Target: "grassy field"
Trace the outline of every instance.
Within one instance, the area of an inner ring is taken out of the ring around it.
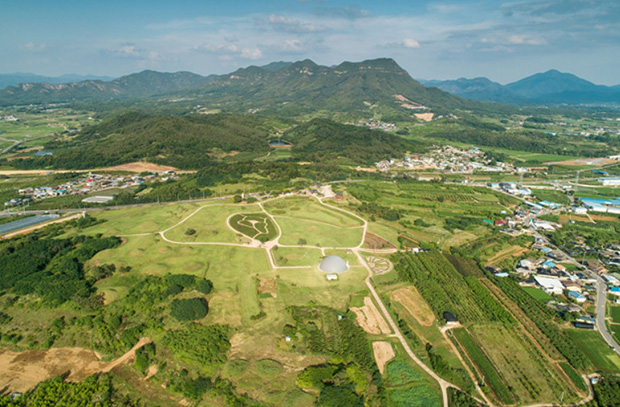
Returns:
[[[282,231],[282,235],[279,242],[284,245],[299,245],[302,238],[307,244],[322,247],[353,247],[359,245],[362,241],[363,237],[361,228],[343,228],[320,222],[286,217],[275,216],[275,219]]]
[[[281,266],[316,266],[320,263],[322,256],[320,249],[308,248],[296,248],[278,247],[271,250],[276,265]]]
[[[577,345],[586,355],[590,360],[597,371],[606,372],[620,373],[620,356],[611,350],[601,337],[599,333],[594,331],[579,330],[575,329],[569,329],[564,331],[574,340]]]
[[[538,300],[545,303],[549,301],[554,299],[554,297],[548,294],[542,290],[538,288],[534,287],[522,287],[524,291],[525,291],[533,297]]]
[[[611,308],[610,315],[612,319],[613,323],[620,324],[620,306],[612,306]]]
[[[182,223],[167,232],[166,235],[170,240],[185,242],[238,242],[243,241],[238,234],[231,230],[227,224],[227,218],[232,215],[238,213],[247,213],[260,211],[260,207],[256,205],[213,204],[203,207],[191,217]],[[189,229],[193,229],[195,233],[187,235],[186,233]]]
[[[264,208],[271,214],[280,218],[291,217],[295,219],[299,219],[319,222],[338,227],[347,228],[363,226],[363,222],[357,218],[324,205],[322,205],[314,198],[288,197],[269,201],[264,204]]]
[[[196,203],[189,204],[177,204],[155,205],[147,207],[140,207],[117,210],[103,210],[100,212],[94,212],[90,214],[98,219],[104,220],[105,222],[85,230],[84,233],[94,234],[101,233],[107,236],[112,235],[123,235],[149,233],[156,233],[172,226],[179,222],[201,206]]]

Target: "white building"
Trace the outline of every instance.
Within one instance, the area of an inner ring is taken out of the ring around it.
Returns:
[[[601,178],[600,177],[599,182],[601,182],[603,186],[620,186],[620,178]]]
[[[544,289],[544,291],[550,294],[562,294],[565,287],[560,280],[554,279],[546,277],[539,276],[535,276],[534,278],[538,284]]]

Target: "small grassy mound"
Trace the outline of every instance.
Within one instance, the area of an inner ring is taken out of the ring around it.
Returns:
[[[281,373],[283,369],[282,365],[278,362],[274,360],[270,359],[264,359],[256,362],[255,367],[258,374],[264,377],[274,377]]]
[[[226,364],[223,370],[223,374],[225,377],[233,379],[241,377],[247,370],[251,364],[247,360],[241,359],[235,359]]]

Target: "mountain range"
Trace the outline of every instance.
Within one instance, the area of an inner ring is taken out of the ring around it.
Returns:
[[[225,75],[205,77],[188,72],[166,73],[146,71],[121,77],[108,82],[92,80],[58,85],[39,83],[10,86],[0,90],[0,105],[28,104],[62,102],[93,102],[147,98],[152,97],[153,103],[186,102],[187,109],[198,105],[234,112],[261,111],[282,111],[294,114],[300,114],[320,111],[335,112],[367,111],[378,104],[391,111],[411,116],[411,111],[421,111],[428,107],[439,113],[443,110],[458,108],[470,109],[479,107],[480,103],[460,98],[436,88],[427,88],[416,81],[392,59],[376,59],[357,63],[346,62],[332,67],[321,66],[308,59],[294,63],[278,62],[261,67],[251,66]],[[161,101],[163,95],[170,99]]]
[[[366,112],[378,106],[382,109],[386,108],[395,120],[401,115],[430,108],[436,113],[442,114],[457,109],[479,109],[485,106],[477,102],[527,105],[544,104],[550,105],[571,104],[620,104],[620,86],[610,87],[591,83],[574,75],[553,70],[537,74],[503,86],[486,78],[447,80],[416,81],[392,59],[382,58],[355,63],[346,62],[330,67],[319,65],[308,59],[292,63],[281,61],[262,66],[249,66],[228,74],[203,76],[189,72],[164,73],[148,70],[111,80],[92,79],[66,83],[34,82],[8,86],[0,90],[0,105],[51,103],[96,102],[151,99],[155,103],[186,102],[180,104],[183,110],[191,109],[198,104],[214,109],[234,112],[265,111],[301,114],[321,111],[332,112]]]
[[[503,85],[483,77],[470,79],[463,78],[443,81],[433,80],[428,81],[420,80],[426,86],[433,86],[458,96],[479,101],[516,104],[546,104],[550,105],[567,104],[573,105],[586,104],[620,104],[620,85],[612,86],[597,85],[593,83],[569,73],[564,73],[553,69],[543,73],[538,73],[515,82]]]

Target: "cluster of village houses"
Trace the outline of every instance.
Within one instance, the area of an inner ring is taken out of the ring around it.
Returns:
[[[484,152],[476,147],[465,150],[447,145],[432,149],[429,153],[413,156],[408,156],[401,160],[385,160],[375,163],[375,166],[378,170],[386,172],[392,168],[403,167],[413,170],[439,170],[444,172],[466,174],[472,174],[475,172],[490,172],[501,173],[505,172],[514,173],[523,173],[548,169],[548,167],[516,167],[511,163],[495,162],[487,158]]]
[[[176,178],[173,171],[169,171],[159,174],[152,173],[144,176],[135,175],[131,176],[103,175],[88,173],[86,176],[57,185],[49,186],[43,186],[19,189],[18,192],[20,197],[4,202],[5,207],[21,206],[32,202],[38,200],[63,196],[76,195],[90,195],[82,200],[83,202],[92,203],[103,203],[114,199],[113,195],[106,196],[102,195],[101,196],[93,195],[94,193],[115,188],[125,188],[138,186],[147,181],[153,181],[157,179],[165,181],[171,178]]]

